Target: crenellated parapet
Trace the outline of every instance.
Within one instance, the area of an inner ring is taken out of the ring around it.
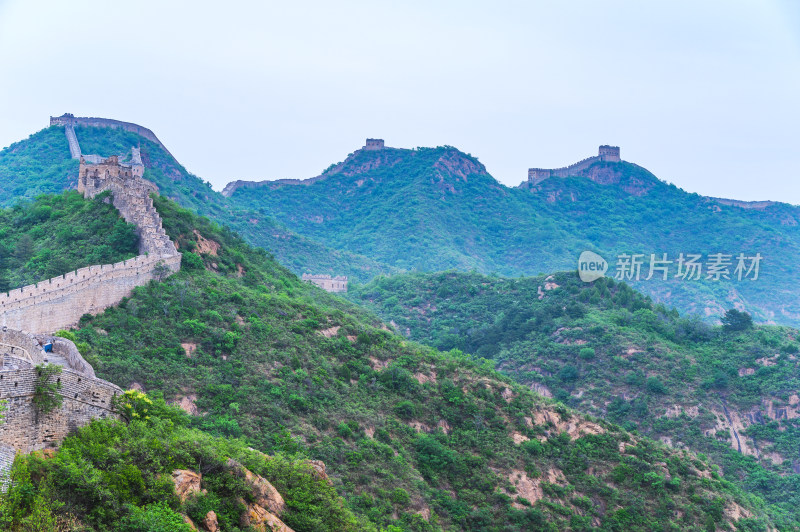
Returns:
[[[118,386],[96,377],[93,369],[83,358],[74,343],[67,339],[48,335],[39,335],[3,327],[0,331],[0,400],[5,401],[7,409],[0,427],[0,476],[9,470],[17,452],[25,453],[56,446],[71,432],[97,418],[116,417],[113,407],[114,398],[123,392]],[[51,364],[61,366],[61,373],[50,377],[59,387],[57,392],[61,397],[61,406],[47,413],[39,410],[34,403],[37,384],[41,377],[41,367]]]
[[[163,228],[161,217],[155,209],[151,195],[157,192],[157,187],[143,178],[143,167],[139,150],[134,147],[129,163],[121,164],[117,156],[104,159],[94,156],[82,156],[72,127],[81,121],[70,115],[51,119],[51,124],[65,125],[71,152],[80,158],[78,189],[87,199],[106,191],[111,193],[114,205],[126,221],[135,224],[140,239],[140,255],[119,263],[89,266],[31,285],[0,294],[0,399],[8,403],[4,422],[0,424],[0,474],[9,470],[17,452],[25,453],[58,445],[69,433],[97,418],[114,417],[113,401],[122,391],[119,387],[96,377],[93,369],[82,356],[72,341],[48,334],[77,325],[82,314],[99,312],[118,303],[136,287],[178,271],[182,258]],[[49,412],[42,412],[34,403],[37,384],[42,377],[41,368],[47,365],[59,365],[63,371],[51,377],[59,386],[61,406]]]
[[[620,148],[615,146],[603,145],[598,148],[598,155],[586,158],[566,167],[552,169],[538,168],[530,168],[528,171],[528,182],[534,186],[551,177],[560,177],[562,178],[577,175],[584,171],[597,162],[620,162]]]
[[[162,256],[171,256],[177,254],[177,250],[163,229],[162,221],[153,204],[151,194],[159,192],[157,187],[137,174],[134,169],[120,164],[118,157],[112,156],[97,164],[89,164],[82,158],[80,164],[77,190],[88,198],[109,190],[113,197],[113,203],[125,220],[136,225],[140,240],[140,253],[155,254]]]
[[[151,130],[138,124],[110,119],[94,117],[76,117],[70,113],[66,113],[57,117],[50,117],[50,125],[56,125],[68,127],[82,126],[106,128],[120,129],[137,134],[157,144],[167,153],[171,156],[166,147]]]
[[[348,276],[337,276],[333,277],[327,274],[312,274],[304,273],[301,280],[309,282],[329,292],[346,292],[348,287]]]
[[[40,411],[33,402],[37,382],[41,376],[36,366],[27,360],[8,355],[1,355],[3,360],[0,366],[0,399],[6,401],[7,408],[3,422],[0,426],[0,476],[9,470],[17,452],[26,453],[37,450],[56,447],[66,436],[95,419],[119,417],[113,408],[114,397],[123,393],[122,389],[108,382],[64,366],[61,373],[52,378],[61,386],[57,393],[61,396],[61,406],[47,413]]]
[[[36,333],[46,333],[75,326],[83,314],[96,313],[116,304],[136,287],[179,270],[182,257],[164,230],[161,218],[154,206],[151,194],[157,193],[157,186],[143,178],[129,165],[121,165],[117,156],[102,160],[99,164],[91,164],[81,157],[79,171],[78,190],[88,199],[106,191],[111,193],[114,205],[126,221],[135,225],[139,236],[140,256],[119,263],[89,266],[31,285],[0,294],[0,326]],[[138,151],[134,151],[132,161],[138,159]]]

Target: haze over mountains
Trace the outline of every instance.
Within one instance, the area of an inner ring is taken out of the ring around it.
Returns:
[[[121,385],[142,388],[182,406],[189,416],[161,411],[157,424],[138,435],[162,441],[197,440],[202,434],[171,430],[173,421],[221,437],[211,447],[224,448],[226,438],[242,438],[258,451],[325,460],[335,492],[309,482],[307,469],[301,492],[260,458],[255,466],[288,493],[287,523],[297,530],[475,530],[591,529],[651,530],[655,527],[762,530],[797,527],[798,343],[797,330],[769,326],[736,332],[681,315],[608,278],[583,284],[574,273],[578,252],[589,248],[611,259],[614,253],[667,253],[760,252],[766,259],[758,280],[639,282],[638,286],[685,311],[728,308],[736,303],[766,318],[785,318],[794,294],[773,272],[794,278],[797,208],[781,204],[745,208],[685,193],[631,162],[598,159],[572,169],[576,176],[535,178],[516,189],[499,185],[476,158],[452,147],[397,149],[373,141],[309,181],[231,185],[223,196],[189,173],[158,143],[125,129],[77,126],[80,153],[120,155],[139,145],[145,178],[157,183],[161,194],[154,201],[168,235],[183,254],[181,270],[170,278],[151,282],[103,313],[84,316],[70,334],[101,376]],[[5,285],[57,275],[90,258],[61,248],[130,253],[131,233],[102,199],[89,200],[72,193],[23,200],[72,187],[77,169],[62,127],[53,126],[0,152],[0,189],[11,208],[3,218],[8,243],[29,239],[30,254],[3,252]],[[25,488],[69,501],[74,515],[99,527],[121,517],[150,511],[160,476],[183,463],[174,459],[156,469],[119,457],[115,469],[147,472],[146,489],[133,496],[122,490],[106,503],[97,494],[109,489],[91,448],[109,448],[106,428],[84,431],[67,447],[88,455],[78,468],[71,450],[51,462],[34,456],[24,462],[34,473]],[[213,485],[213,495],[185,504],[165,495],[173,518],[182,513],[198,522],[212,506],[231,527],[242,509],[230,487]],[[297,272],[346,273],[368,283],[351,289],[351,303],[300,281],[276,257]],[[93,227],[114,228],[103,238],[54,227],[95,216]],[[100,476],[75,499],[76,479],[57,468]],[[190,455],[188,464],[200,471],[205,460]],[[243,238],[275,253],[275,258],[245,243]],[[190,210],[240,231],[241,237]],[[417,339],[448,352],[407,341]],[[418,273],[447,269],[473,272]],[[329,509],[324,520],[313,506]]]
[[[130,145],[142,145],[142,157],[163,194],[200,213],[233,227],[254,244],[265,247],[296,273],[331,273],[364,282],[379,274],[406,271],[470,270],[513,276],[574,269],[581,251],[592,250],[605,257],[613,270],[619,254],[642,255],[642,279],[647,277],[650,254],[673,261],[668,281],[626,279],[657,301],[715,320],[729,307],[751,311],[758,322],[800,324],[800,287],[786,281],[796,274],[800,258],[800,209],[787,204],[739,202],[713,199],[686,192],[660,180],[642,167],[628,162],[596,161],[567,178],[555,177],[511,188],[498,183],[477,159],[452,147],[406,149],[390,148],[357,150],[319,175],[304,181],[234,182],[221,195],[187,171],[161,147],[130,132],[86,127],[76,129],[84,152],[106,154],[126,151]],[[62,190],[73,182],[77,164],[71,161],[62,129],[50,127],[0,152],[0,187],[5,205],[41,192]],[[700,254],[705,262],[716,253],[730,255],[729,277],[734,279],[707,280],[704,272],[699,280],[675,279],[679,255]],[[750,257],[762,255],[758,280],[735,279],[736,255]]]

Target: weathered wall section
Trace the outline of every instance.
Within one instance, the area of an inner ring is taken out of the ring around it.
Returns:
[[[559,177],[563,178],[576,175],[581,172],[587,169],[593,164],[597,162],[620,162],[620,148],[616,146],[601,145],[598,149],[598,155],[584,159],[566,167],[552,169],[538,168],[530,168],[528,171],[528,183],[535,185],[551,177]]]
[[[0,295],[0,325],[36,333],[50,332],[75,326],[84,313],[97,313],[117,303],[137,286],[143,285],[155,278],[156,267],[161,263],[172,271],[179,270],[181,255],[174,256],[142,255],[116,264],[92,266]]]
[[[139,135],[157,144],[171,156],[171,154],[151,130],[137,124],[110,119],[91,117],[76,117],[70,113],[66,113],[58,117],[50,117],[50,125],[75,126],[86,126],[122,129]]]
[[[112,399],[123,392],[120,388],[110,383],[65,367],[57,378],[61,385],[62,406],[45,415],[38,412],[32,400],[38,375],[36,367],[27,361],[4,355],[0,376],[0,398],[6,401],[8,408],[4,422],[0,426],[0,471],[8,471],[17,451],[25,453],[56,446],[71,432],[97,418],[115,417],[112,407]]]
[[[78,189],[88,198],[107,190],[113,194],[113,203],[125,220],[136,225],[140,238],[140,256],[114,264],[91,266],[0,295],[0,326],[36,333],[51,332],[75,325],[84,313],[96,313],[117,303],[131,292],[134,287],[143,285],[156,277],[177,271],[180,266],[181,256],[163,229],[162,221],[154,206],[150,194],[158,191],[155,185],[134,174],[131,168],[120,165],[116,156],[112,157],[97,165],[86,164],[81,158]]]
[[[77,190],[89,198],[108,190],[113,194],[113,204],[127,222],[135,224],[140,238],[140,254],[177,255],[176,248],[164,231],[161,219],[155,208],[150,194],[159,192],[157,187],[137,174],[135,169],[120,165],[117,157],[111,157],[99,164],[88,164],[81,160]]]
[[[89,165],[81,153],[72,127],[83,119],[66,116],[51,120],[51,124],[64,124],[72,153],[80,158],[78,190],[89,198],[107,190],[113,194],[113,203],[125,220],[136,225],[140,238],[140,256],[114,264],[90,266],[0,295],[0,398],[9,404],[5,419],[0,425],[0,475],[10,469],[16,453],[54,447],[70,433],[94,419],[115,416],[112,399],[123,391],[119,387],[95,377],[94,371],[70,340],[37,333],[59,330],[76,324],[84,313],[95,313],[117,303],[135,287],[180,269],[181,256],[165,232],[150,195],[157,192],[157,187],[141,177],[141,159],[137,148],[132,151],[131,165],[120,164],[116,156]],[[45,415],[32,403],[41,364],[62,366],[62,371],[56,378],[61,387],[62,406]],[[47,343],[53,348],[45,352]]]

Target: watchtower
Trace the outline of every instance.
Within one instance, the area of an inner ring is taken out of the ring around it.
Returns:
[[[379,139],[367,138],[366,143],[363,149],[372,151],[373,150],[380,150],[384,149],[384,139]]]
[[[530,168],[528,171],[528,181],[534,185],[538,184],[543,181],[551,177],[552,172],[550,169],[534,168]]]
[[[601,161],[608,162],[621,162],[620,153],[620,147],[616,146],[605,145],[601,145],[599,148],[599,156]]]

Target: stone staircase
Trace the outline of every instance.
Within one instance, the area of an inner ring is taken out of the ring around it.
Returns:
[[[72,125],[65,125],[65,133],[67,138],[72,159],[80,159],[81,155],[81,151],[76,134]]]

